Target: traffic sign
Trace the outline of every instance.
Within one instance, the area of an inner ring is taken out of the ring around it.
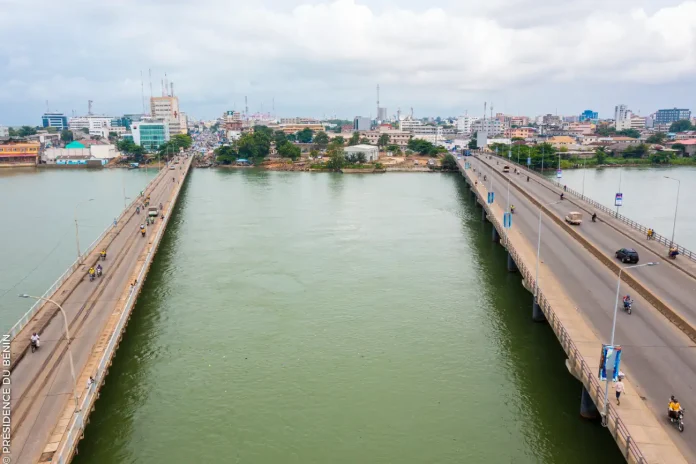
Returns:
[[[622,206],[622,193],[616,193],[615,200],[615,206]]]

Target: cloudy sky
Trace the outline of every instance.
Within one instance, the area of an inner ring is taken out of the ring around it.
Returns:
[[[145,75],[145,96],[149,96],[148,69],[152,69],[154,94],[160,94],[164,72],[173,81],[183,110],[197,118],[212,118],[229,109],[243,110],[245,95],[249,98],[249,111],[270,111],[274,99],[277,116],[375,116],[376,84],[381,84],[381,101],[391,114],[413,110],[417,117],[435,115],[482,114],[484,101],[492,102],[496,112],[532,115],[545,113],[576,114],[590,107],[608,118],[618,102],[644,115],[662,107],[696,107],[696,0],[429,0],[252,0],[108,0],[0,0],[0,125],[38,124],[47,102],[52,111],[87,113],[87,99],[93,100],[95,113],[112,115],[142,111],[140,71]]]

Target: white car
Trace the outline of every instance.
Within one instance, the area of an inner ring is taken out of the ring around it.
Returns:
[[[457,156],[457,160],[461,160],[461,156]]]

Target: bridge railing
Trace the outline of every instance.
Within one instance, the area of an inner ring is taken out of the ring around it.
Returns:
[[[567,355],[571,364],[577,371],[583,384],[592,397],[596,405],[603,404],[606,399],[598,378],[592,371],[548,301],[540,286],[537,290],[537,301]],[[607,418],[607,424],[628,463],[648,463],[615,409],[608,401]],[[480,198],[487,213],[488,218],[499,231],[504,231],[500,234],[504,241],[505,246],[515,262],[522,277],[532,291],[536,285],[535,277],[531,270],[526,265],[519,254],[512,245],[507,234],[500,221],[492,213],[491,209],[484,199]],[[473,184],[473,179],[469,179]]]
[[[144,277],[151,264],[158,246],[171,216],[183,184],[180,184],[175,197],[172,201],[170,209],[152,243],[151,247],[137,276],[137,283],[131,291],[125,303],[119,319],[99,362],[94,376],[95,382],[81,398],[79,409],[68,426],[66,439],[62,440],[62,444],[55,454],[51,461],[60,464],[67,464],[73,454],[77,443],[82,437],[92,405],[98,396],[98,385],[103,381],[119,343],[124,329],[135,305],[139,291],[144,283]],[[190,164],[184,173],[187,174],[190,168]]]
[[[113,224],[110,224],[89,246],[57,280],[47,289],[41,297],[44,298],[50,298],[84,261],[103,239],[106,235],[114,230]],[[13,326],[8,332],[11,342],[32,319],[43,305],[46,304],[46,300],[37,300]],[[122,212],[117,219],[117,222],[121,222],[124,217],[139,200],[137,196]],[[159,174],[150,181],[143,191],[149,189],[161,174]]]
[[[567,187],[565,192],[569,193],[590,204],[594,207],[610,216],[615,218],[635,229],[647,235],[648,228],[641,224],[631,219],[592,199],[581,193]],[[696,252],[689,250],[682,246],[673,242],[668,238],[654,232],[654,240],[666,246],[675,246],[681,255],[686,257],[696,262]],[[564,185],[546,177],[536,171],[529,169],[522,165],[510,159],[497,155],[493,154],[489,156],[495,156],[506,162],[520,167],[533,174],[540,179],[549,183],[563,190]]]

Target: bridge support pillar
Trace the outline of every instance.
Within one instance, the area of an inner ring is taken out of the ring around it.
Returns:
[[[508,250],[507,257],[507,270],[510,272],[517,272],[518,270],[517,266],[509,251]]]
[[[486,213],[485,208],[482,207],[482,221],[485,221],[486,219]]]
[[[599,417],[599,412],[590,395],[586,389],[583,384],[582,389],[580,411],[581,418],[590,419],[595,419]]]
[[[493,226],[492,229],[492,241],[495,243],[500,243],[500,236],[495,226]]]
[[[546,320],[545,316],[542,310],[537,302],[535,297],[533,301],[533,313],[532,318],[534,322],[545,322]]]

